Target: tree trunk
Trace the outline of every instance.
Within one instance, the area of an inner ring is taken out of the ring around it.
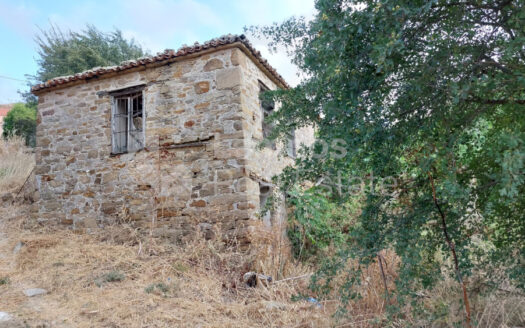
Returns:
[[[455,270],[458,280],[462,287],[465,312],[466,316],[466,327],[471,328],[471,314],[469,300],[467,292],[466,284],[462,277],[461,273],[459,269],[459,265],[454,243],[452,241],[448,233],[445,213],[442,210],[440,206],[436,195],[436,191],[433,178],[430,172],[428,173],[431,184],[433,199],[435,205],[438,211],[441,218],[442,227],[445,238],[453,257],[454,262]]]

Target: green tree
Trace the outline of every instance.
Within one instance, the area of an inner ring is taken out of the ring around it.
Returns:
[[[32,94],[30,90],[33,84],[34,86],[35,82],[29,82],[30,80],[34,80],[34,77],[31,76],[26,74],[26,78],[28,82],[26,82],[27,87],[28,87],[27,91],[24,91],[18,90],[18,93],[24,101],[25,105],[26,106],[36,111],[37,110],[38,102],[38,98],[33,94]]]
[[[321,156],[321,143],[302,152],[295,169],[289,169],[279,178],[286,189],[305,181],[334,181],[338,176],[338,185],[351,186],[350,177],[395,177],[396,184],[391,193],[380,192],[377,185],[365,189],[361,213],[348,233],[348,240],[315,277],[313,283],[329,282],[334,273],[344,270],[348,257],[358,258],[362,264],[370,264],[382,249],[394,249],[402,259],[396,284],[398,300],[402,302],[416,290],[430,288],[447,273],[455,276],[464,292],[465,324],[470,327],[470,315],[467,278],[474,273],[484,271],[495,285],[499,279],[509,279],[522,289],[525,285],[525,116],[525,6],[524,1],[394,0],[366,1],[316,0],[317,15],[310,21],[294,17],[280,24],[248,30],[272,39],[271,47],[281,45],[287,48],[295,63],[307,76],[297,87],[266,94],[283,105],[271,118],[276,123],[271,138],[284,140],[290,130],[309,125],[316,127],[318,141],[331,146],[334,139],[345,145],[344,156]],[[330,201],[344,203],[350,198],[348,189],[336,193],[331,183],[325,183],[331,192]],[[353,297],[351,279],[340,292],[345,296]]]
[[[36,122],[36,109],[29,107],[22,103],[16,103],[13,107],[8,113],[3,122],[3,137],[7,139],[8,138],[14,135],[21,136],[25,139],[27,145],[34,146],[35,144]]]
[[[141,46],[135,43],[134,40],[126,40],[123,36],[121,31],[117,29],[111,32],[107,33],[102,32],[92,25],[88,25],[84,31],[80,32],[62,32],[59,27],[53,26],[47,31],[41,31],[41,35],[36,37],[39,57],[37,61],[39,69],[35,77],[37,81],[43,82],[55,77],[75,74],[95,67],[117,65],[124,61],[138,58],[144,56],[145,53]]]
[[[108,33],[102,32],[92,25],[88,25],[84,31],[78,32],[63,32],[59,27],[52,25],[50,29],[46,31],[42,30],[40,35],[36,37],[39,57],[37,61],[39,68],[35,76],[27,76],[29,88],[36,83],[40,83],[59,76],[72,75],[95,67],[117,65],[124,61],[139,58],[147,55],[140,45],[136,44],[134,40],[128,40],[124,38],[121,31],[117,29]],[[36,96],[29,91],[18,91],[29,108],[36,110],[38,101]],[[35,136],[27,138],[34,144]],[[29,126],[25,128],[29,130]]]

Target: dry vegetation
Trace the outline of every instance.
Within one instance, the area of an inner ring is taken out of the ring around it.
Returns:
[[[349,305],[348,309],[351,316],[344,319],[334,319],[333,314],[340,304],[335,293],[327,300],[321,301],[321,306],[305,301],[292,301],[293,296],[301,294],[315,296],[307,289],[308,279],[281,280],[254,288],[246,287],[242,281],[242,274],[253,269],[280,279],[299,276],[312,272],[315,268],[292,261],[285,262],[269,250],[268,245],[274,249],[280,241],[271,234],[248,250],[240,251],[233,245],[226,245],[218,241],[207,241],[197,236],[180,245],[175,245],[137,232],[124,222],[91,234],[78,234],[62,229],[40,224],[30,219],[30,204],[20,202],[0,205],[0,311],[12,314],[16,323],[9,327],[304,327],[384,327],[386,321],[384,287],[378,265],[374,264],[366,270],[362,290],[363,298]],[[479,327],[514,327],[525,326],[525,301],[522,296],[502,296],[480,297],[474,301],[474,311]],[[416,322],[408,315],[397,319],[393,327],[450,327],[461,318],[460,296],[453,280],[435,289],[435,294],[421,298],[429,310],[447,312],[433,322]],[[1,144],[0,168],[6,168],[9,173],[0,178],[0,194],[19,189],[31,170],[33,159],[18,141]],[[385,252],[384,256],[388,266],[385,273],[390,289],[396,274],[396,254]],[[29,298],[23,294],[24,288],[45,288],[48,294]],[[23,245],[17,253],[12,251],[21,241]]]
[[[132,231],[121,227],[112,227],[98,235],[79,235],[64,231],[45,231],[35,232],[21,228],[24,218],[9,220],[9,226],[19,226],[6,229],[8,237],[3,240],[0,246],[0,277],[8,278],[8,282],[0,287],[0,310],[11,313],[31,326],[46,323],[54,327],[298,327],[330,327],[330,315],[326,309],[319,309],[306,302],[291,302],[291,296],[304,289],[304,282],[296,281],[274,284],[267,287],[248,288],[241,285],[242,270],[247,264],[245,255],[218,243],[205,242],[202,238],[192,240],[186,245],[169,245],[157,240],[146,240],[141,244]],[[21,291],[25,289],[34,287],[45,288],[49,294],[28,299]],[[17,255],[12,250],[20,240],[25,244]]]
[[[15,137],[7,141],[0,137],[0,192],[12,191],[14,189],[18,188],[22,185],[34,166],[34,156],[31,151],[26,146],[23,138]]]

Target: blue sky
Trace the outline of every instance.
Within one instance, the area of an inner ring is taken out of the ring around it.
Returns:
[[[87,24],[92,24],[101,30],[108,31],[118,27],[127,38],[133,38],[153,54],[168,48],[178,48],[183,44],[192,44],[196,41],[202,42],[227,33],[241,34],[244,26],[270,24],[293,15],[302,15],[310,17],[314,14],[313,0],[158,0],[142,0],[42,1],[14,1],[0,0],[0,43],[2,47],[0,54],[0,104],[20,101],[17,90],[26,88],[24,82],[6,78],[25,80],[25,74],[34,74],[37,69],[37,50],[34,38],[40,28],[45,29],[49,28],[51,22],[64,30],[81,30]],[[251,39],[252,43],[291,84],[296,84],[299,79],[294,68],[284,53],[270,54],[267,49],[265,41]]]

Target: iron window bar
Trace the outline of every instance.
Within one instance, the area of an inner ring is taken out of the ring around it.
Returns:
[[[145,117],[143,91],[124,94],[120,91],[118,96],[113,96],[112,107],[112,154],[119,154],[143,149],[145,145]]]

